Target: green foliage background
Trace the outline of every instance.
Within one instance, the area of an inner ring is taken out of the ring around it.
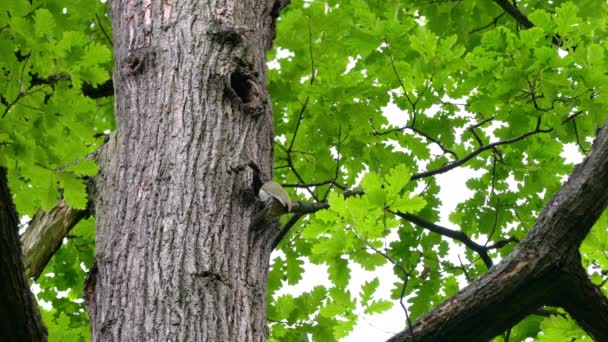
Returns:
[[[103,144],[100,134],[114,129],[112,97],[94,99],[83,95],[83,87],[93,88],[109,80],[112,66],[112,46],[100,26],[111,35],[105,4],[91,0],[45,1],[11,0],[0,2],[0,144],[0,164],[8,169],[9,181],[15,204],[20,214],[32,217],[40,207],[44,210],[52,208],[62,196],[71,207],[82,209],[87,208],[86,177],[95,176],[97,165],[85,158]],[[94,219],[81,222],[75,227],[35,284],[41,288],[37,298],[53,305],[50,311],[43,310],[43,317],[48,328],[50,341],[89,341],[88,317],[83,304],[83,283],[87,270],[91,267],[94,247]]]
[[[284,341],[334,341],[349,335],[361,314],[370,315],[386,311],[406,295],[412,321],[460,289],[456,278],[480,276],[488,269],[475,253],[468,250],[461,266],[447,259],[449,240],[396,217],[395,211],[413,213],[431,222],[439,221],[440,186],[432,176],[410,181],[411,176],[456,162],[491,142],[508,140],[531,132],[525,139],[476,154],[463,165],[482,174],[466,183],[474,196],[461,202],[449,218],[454,228],[490,245],[511,236],[522,240],[543,206],[573,168],[560,156],[565,144],[575,144],[582,153],[589,152],[595,131],[607,117],[606,37],[608,5],[594,1],[518,1],[518,6],[536,26],[524,31],[492,1],[362,1],[292,1],[279,18],[277,39],[269,56],[273,66],[269,74],[277,135],[275,180],[284,184],[312,183],[323,184],[290,192],[295,199],[327,201],[331,208],[301,219],[279,246],[271,268],[268,289],[271,340]],[[39,208],[50,209],[62,195],[73,208],[86,208],[85,179],[96,174],[96,165],[85,158],[104,142],[99,135],[114,128],[111,98],[92,98],[83,94],[109,80],[112,64],[110,28],[104,3],[86,0],[10,1],[0,2],[0,166],[9,168],[9,181],[19,213],[31,217]],[[36,283],[42,288],[37,297],[53,306],[44,316],[52,340],[88,340],[88,321],[81,298],[85,270],[91,267],[95,225],[90,218],[77,226]],[[512,329],[509,341],[522,341],[529,336],[541,341],[571,340],[585,335],[566,315],[546,318],[531,315]],[[581,248],[585,264],[596,284],[603,282],[602,270],[608,270],[608,217],[605,213]],[[370,272],[389,263],[399,279],[391,293],[377,293],[383,279],[370,279],[356,294],[349,291],[353,263]],[[297,296],[278,293],[280,289],[300,283],[306,262],[326,266],[331,286],[319,286]],[[389,103],[398,106],[403,126],[393,126],[383,113]],[[342,197],[342,191],[355,188],[365,189],[365,196]],[[508,255],[514,244],[490,252],[493,257]],[[557,34],[561,39],[562,57],[550,38]],[[485,120],[491,120],[473,131],[468,128]]]

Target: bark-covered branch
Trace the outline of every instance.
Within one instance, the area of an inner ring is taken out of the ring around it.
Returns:
[[[534,27],[534,24],[514,5],[507,0],[495,0],[496,3],[507,13],[512,17],[520,24],[527,29]]]
[[[494,0],[503,10],[517,21],[521,25],[525,28],[529,29],[535,26],[528,18],[528,17],[521,12],[516,6],[507,0]],[[556,35],[552,37],[553,44],[557,46],[561,46],[562,44],[560,37]]]
[[[576,167],[568,180],[546,205],[527,237],[515,248],[511,254],[476,282],[470,285],[426,315],[415,322],[412,328],[396,335],[388,341],[443,341],[447,340],[486,341],[512,326],[543,305],[562,305],[575,318],[588,334],[599,341],[606,340],[605,306],[606,300],[596,287],[589,283],[584,273],[574,277],[570,276],[580,268],[579,246],[608,203],[608,122],[599,132],[590,155]],[[605,311],[600,317],[579,311],[592,301],[597,302],[590,308]],[[576,289],[577,294],[572,300],[576,305],[561,301],[569,289]]]
[[[18,236],[18,217],[12,202],[12,197],[9,190],[6,175],[6,169],[0,167],[0,341],[46,341],[47,332],[42,323],[34,297],[31,292],[24,272]]]
[[[54,207],[47,211],[39,210],[30,222],[26,230],[21,237],[23,259],[26,276],[37,278],[42,272],[52,257],[61,246],[63,240],[72,228],[79,222],[91,214],[93,205],[89,202],[85,210],[71,208],[62,198]],[[105,153],[109,146],[114,146],[111,140],[116,135],[112,134],[106,137],[106,143],[86,158],[96,160],[101,154]],[[90,178],[87,182],[87,191],[90,199],[94,191],[93,180]]]
[[[443,236],[448,237],[461,242],[480,256],[484,263],[489,269],[494,264],[488,254],[488,248],[473,241],[469,236],[462,232],[449,229],[435,224],[415,215],[407,213],[398,212],[394,212],[395,215],[425,229]]]
[[[608,298],[601,292],[600,288],[592,283],[580,263],[573,265],[573,271],[565,274],[564,285],[565,293],[557,299],[558,305],[562,306],[595,341],[608,341]]]
[[[63,240],[69,231],[82,219],[87,216],[87,211],[71,208],[62,198],[55,207],[47,211],[39,210],[30,223],[24,234],[21,236],[21,240],[23,255],[23,261],[25,268],[25,272],[28,277],[38,277],[44,269],[51,258],[60,247]]]
[[[290,230],[304,214],[302,213],[295,213],[281,229],[279,233],[273,242],[272,247],[273,250],[277,247],[280,242]]]

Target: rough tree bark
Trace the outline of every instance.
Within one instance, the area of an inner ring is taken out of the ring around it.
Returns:
[[[18,235],[18,216],[14,208],[7,181],[5,168],[0,167],[0,340],[9,342],[16,341],[46,341],[47,333],[39,314],[34,297],[29,288],[28,282],[24,274],[24,269]]]
[[[239,168],[243,163],[254,161],[265,179],[271,176],[274,133],[271,108],[267,93],[265,56],[273,41],[275,21],[284,3],[276,0],[256,1],[116,1],[109,4],[113,27],[116,68],[113,74],[117,131],[99,158],[100,167],[94,198],[97,229],[95,269],[89,276],[86,289],[93,341],[262,341],[266,339],[266,282],[271,246],[276,230],[250,231],[249,226],[257,206],[255,196],[259,181],[251,168]]]

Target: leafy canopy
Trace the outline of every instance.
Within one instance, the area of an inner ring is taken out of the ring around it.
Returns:
[[[21,215],[33,216],[39,208],[45,210],[52,208],[61,196],[73,208],[85,209],[87,205],[86,178],[96,175],[98,165],[86,158],[104,142],[98,136],[114,128],[111,98],[93,98],[83,93],[94,93],[97,87],[109,80],[112,63],[112,47],[104,32],[111,34],[109,22],[106,15],[106,5],[100,2],[85,0],[11,0],[0,2],[0,134],[0,165],[8,169],[9,183],[17,209]],[[88,340],[88,320],[83,302],[82,284],[86,274],[84,270],[92,267],[94,240],[94,220],[83,221],[71,232],[68,239],[55,255],[36,284],[41,288],[37,298],[53,306],[50,311],[43,311],[43,318],[49,330],[50,341],[65,340],[69,341]]]
[[[448,249],[454,248],[453,240],[418,226],[396,214],[405,212],[435,223],[440,220],[441,188],[436,178],[423,173],[462,164],[476,175],[465,183],[472,193],[449,215],[450,227],[487,247],[510,238],[522,239],[535,221],[539,211],[573,168],[563,157],[565,149],[588,153],[595,129],[606,119],[603,87],[607,85],[605,49],[601,42],[606,35],[606,5],[591,1],[517,1],[536,26],[525,31],[493,1],[347,1],[292,1],[280,18],[275,48],[271,55],[270,88],[277,130],[275,179],[284,184],[330,184],[295,188],[293,194],[303,200],[327,201],[331,207],[301,220],[279,246],[281,252],[273,262],[268,286],[272,339],[286,341],[305,340],[308,333],[317,341],[332,341],[348,335],[360,317],[387,310],[403,297],[412,321],[455,293],[469,280],[488,271],[480,255],[467,248],[460,263]],[[571,338],[585,335],[569,318],[530,317],[511,329],[510,342],[541,336],[546,340],[560,329],[568,329]],[[597,283],[601,283],[608,259],[601,251],[608,237],[606,220],[600,220],[582,248],[586,265]],[[350,270],[356,265],[369,272],[389,264],[398,280],[390,293],[377,291],[382,280],[372,277],[357,290]],[[284,287],[303,283],[306,262],[326,267],[330,286],[319,286],[298,296],[287,294]],[[511,243],[487,252],[497,261],[517,244]],[[364,196],[343,196],[344,189],[363,189]],[[551,40],[556,34],[562,39],[560,49]],[[514,141],[491,148],[490,143]]]
[[[488,269],[482,257],[468,248],[459,263],[448,256],[453,240],[412,223],[401,214],[414,215],[429,222],[440,222],[441,187],[435,176],[423,172],[436,170],[450,172],[452,167],[467,167],[478,175],[465,183],[472,193],[449,215],[450,227],[489,247],[508,238],[522,239],[542,208],[572,169],[562,152],[573,147],[583,154],[590,150],[594,131],[606,119],[606,56],[605,45],[608,5],[594,1],[517,1],[536,27],[524,30],[492,1],[309,1],[293,0],[280,17],[274,51],[270,52],[269,88],[273,104],[277,136],[275,180],[286,185],[313,184],[307,187],[288,187],[294,199],[327,202],[330,208],[302,218],[280,244],[269,275],[268,294],[271,341],[305,341],[310,334],[315,341],[334,341],[349,335],[360,317],[385,312],[402,298],[412,321]],[[13,0],[0,2],[0,165],[9,169],[9,181],[19,213],[31,217],[39,208],[50,209],[61,196],[74,208],[86,208],[85,180],[96,173],[96,165],[85,158],[104,142],[99,134],[113,129],[112,98],[95,96],[109,78],[112,63],[110,29],[103,3],[85,0]],[[88,323],[81,298],[84,270],[91,267],[94,236],[93,220],[80,222],[37,282],[41,289],[37,297],[53,305],[44,315],[52,340],[87,340]],[[585,334],[565,315],[546,318],[531,315],[511,330],[510,341],[522,341],[529,337],[550,341],[578,338]],[[601,270],[607,270],[608,217],[605,213],[581,248],[585,265],[596,283],[605,283]],[[389,264],[397,279],[389,293],[379,291],[386,280],[374,277],[355,288],[351,273],[354,265],[371,272]],[[285,289],[302,283],[306,262],[325,267],[328,281],[296,296]],[[493,259],[509,254],[515,243],[487,251]],[[560,38],[560,49],[552,41],[553,36]],[[345,189],[358,195],[344,196]]]

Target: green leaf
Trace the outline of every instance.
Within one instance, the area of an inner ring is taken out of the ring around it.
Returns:
[[[376,291],[380,283],[378,278],[376,277],[371,281],[365,282],[361,287],[360,297],[361,299],[361,305],[366,306],[371,299],[373,295]]]
[[[364,312],[367,314],[376,314],[381,313],[387,311],[393,307],[393,302],[386,300],[380,300],[378,301],[373,301],[365,308]]]
[[[574,320],[565,318],[560,316],[550,316],[552,317],[545,318],[541,324],[542,335],[537,336],[537,341],[542,342],[557,342],[564,341],[562,342],[584,339],[591,340],[576,323]]]
[[[56,26],[54,18],[50,11],[44,8],[42,8],[35,11],[34,22],[35,22],[34,27],[36,37],[42,37],[46,35],[54,35],[54,30]]]
[[[399,194],[405,185],[410,181],[411,172],[405,165],[401,164],[390,170],[388,176],[386,177],[386,181],[387,197],[391,198]]]
[[[99,43],[95,43],[88,45],[85,49],[84,54],[82,57],[82,66],[94,66],[96,65],[110,62],[112,54],[108,47]]]
[[[74,165],[69,166],[65,171],[72,172],[79,176],[94,176],[97,174],[98,168],[97,164],[92,160],[85,159],[81,161]]]
[[[600,66],[604,64],[604,49],[601,45],[597,44],[590,44],[587,48],[587,56],[586,60],[589,66]]]
[[[287,319],[292,312],[292,311],[296,309],[295,301],[292,295],[284,295],[277,298],[274,307],[276,311],[276,316],[272,317],[273,320],[278,320]]]
[[[350,278],[350,271],[347,260],[346,260],[339,257],[328,262],[329,279],[335,284],[337,288],[345,288]]]
[[[287,258],[286,263],[286,272],[288,284],[293,285],[297,284],[302,278],[302,273],[303,275],[304,270],[302,266],[305,263],[301,260],[297,259],[297,257],[292,256]]]
[[[62,312],[58,312],[55,310],[48,311],[41,308],[41,313],[46,327],[48,331],[48,342],[75,341],[89,341],[90,337],[88,324],[74,326],[69,316]]]
[[[365,189],[367,199],[373,206],[382,208],[385,206],[386,196],[386,192],[383,188],[383,182],[381,177],[375,173],[369,171],[363,178],[361,182],[362,187]]]
[[[63,195],[67,203],[72,207],[76,209],[86,209],[88,200],[86,189],[86,185],[83,180],[77,178],[69,173],[63,172],[57,174],[57,177],[61,186],[63,190]]]
[[[405,213],[414,213],[418,212],[423,209],[426,205],[426,201],[421,197],[417,196],[410,198],[408,194],[405,196],[401,197],[394,200],[390,202],[390,206],[392,210],[399,211]]]

